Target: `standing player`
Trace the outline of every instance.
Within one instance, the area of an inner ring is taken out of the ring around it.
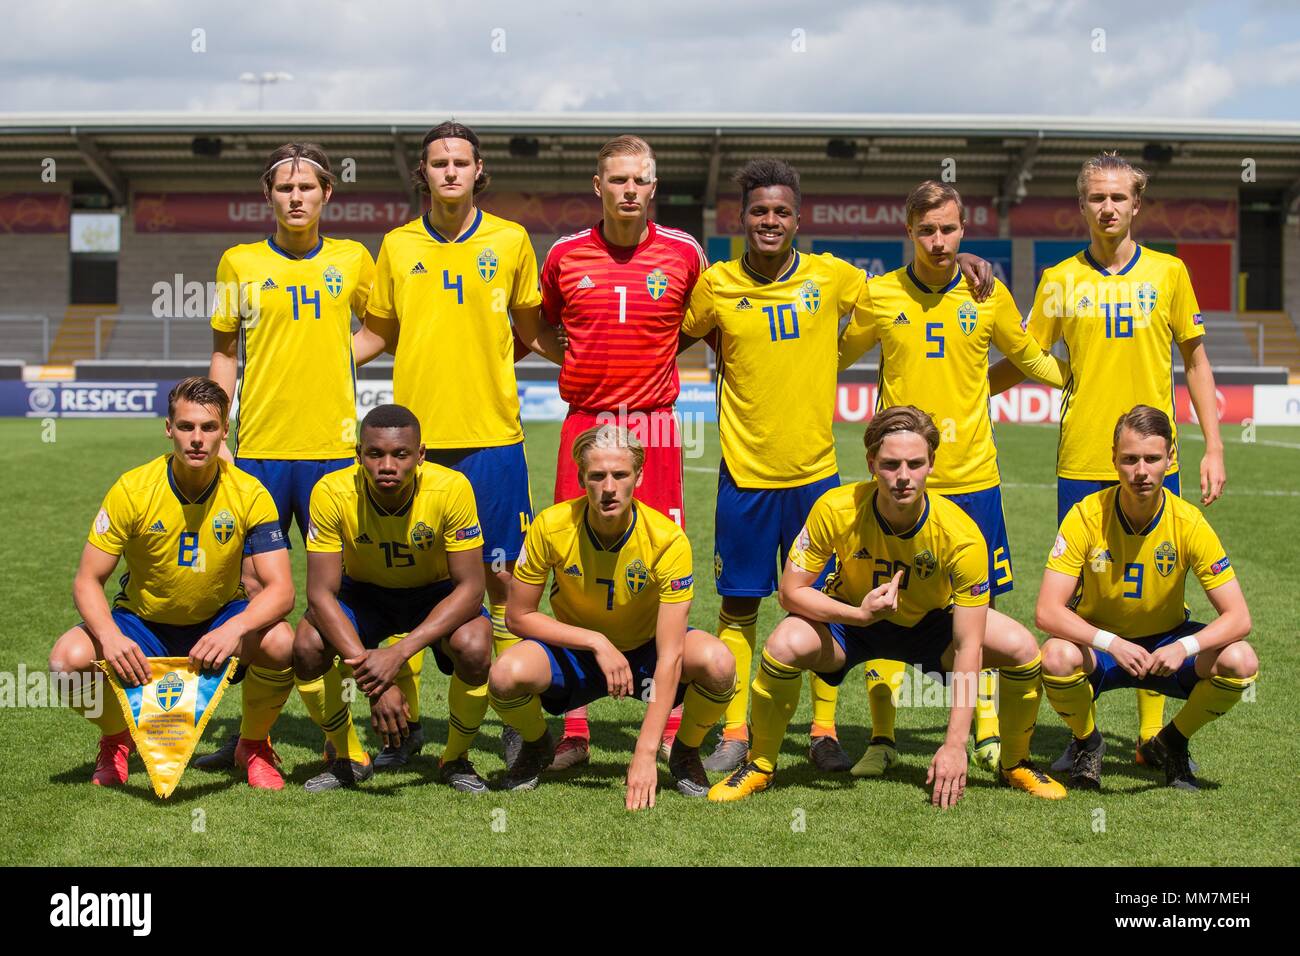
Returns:
[[[319,220],[335,185],[328,158],[319,145],[291,142],[271,152],[261,179],[263,192],[275,215],[275,234],[257,242],[233,246],[223,254],[217,269],[218,293],[212,317],[213,345],[209,374],[238,404],[234,459],[223,444],[222,455],[259,480],[272,496],[286,543],[294,518],[305,536],[311,490],[321,476],[351,463],[355,441],[355,380],[352,346],[351,316],[364,317],[375,268],[370,252],[357,241],[320,236]],[[234,736],[221,749],[193,761],[196,767],[207,770],[234,766]],[[292,688],[292,671],[286,670],[271,679],[286,697]],[[252,676],[245,685],[245,693],[263,678]]]
[[[49,660],[51,674],[93,673],[96,660],[107,660],[125,686],[133,687],[150,680],[149,657],[188,657],[194,667],[215,671],[234,653],[245,671],[241,726],[234,758],[254,788],[280,790],[284,785],[267,735],[292,685],[270,679],[290,667],[293,634],[283,619],[293,608],[294,592],[289,557],[273,501],[257,480],[219,456],[227,431],[228,396],[211,380],[193,377],[176,384],[169,395],[165,429],[174,451],[122,475],[109,491],[91,529],[74,582],[74,602],[84,621],[58,638]],[[103,787],[126,783],[129,757],[134,745],[116,697],[108,694],[99,717],[89,717],[103,732],[92,782]],[[128,571],[110,609],[103,587],[124,555]],[[241,569],[246,555],[262,588],[249,600],[241,584]]]
[[[489,185],[476,134],[464,125],[447,121],[426,133],[412,181],[432,199],[428,213],[386,234],[378,259],[376,280],[356,350],[359,365],[386,350],[394,354],[394,401],[410,409],[420,423],[428,460],[463,473],[472,485],[483,530],[483,562],[492,564],[485,578],[496,652],[513,642],[504,625],[504,611],[508,582],[532,512],[514,362],[514,326],[524,343],[558,364],[564,354],[554,330],[541,321],[535,254],[525,228],[477,208],[474,198]],[[406,699],[418,699],[418,684]]]
[[[409,726],[410,703],[394,681],[402,666],[429,646],[442,672],[449,675],[449,740],[439,765],[444,781],[461,792],[483,793],[488,789],[468,759],[467,753],[487,708],[487,677],[491,656],[491,628],[481,603],[484,588],[480,525],[470,484],[462,474],[423,460],[420,424],[409,410],[394,404],[373,408],[362,422],[356,453],[360,463],[322,479],[313,491],[308,545],[308,615],[301,620],[293,646],[297,679],[308,684],[323,678],[321,692],[302,696],[314,721],[325,730],[336,756],[328,769],[304,784],[310,793],[354,785],[374,773],[356,734],[333,660],[336,654],[354,671],[359,688],[371,699],[372,721],[387,747],[399,750],[414,736],[420,741],[404,748],[414,754],[424,742],[422,728]],[[404,633],[393,646],[379,648],[380,641]]]
[[[983,535],[989,551],[990,602],[1013,587],[1012,561],[1003,510],[997,454],[989,412],[988,353],[994,345],[1021,371],[1059,389],[1064,383],[1064,363],[1043,351],[1022,328],[1021,317],[1007,288],[995,280],[991,298],[977,306],[961,279],[956,260],[967,216],[959,193],[951,186],[930,180],[915,187],[906,199],[906,229],[914,250],[913,263],[869,282],[864,305],[841,337],[840,368],[845,370],[878,342],[882,345],[876,411],[897,405],[923,406],[940,426],[941,441],[927,487],[954,502],[973,519]],[[905,665],[894,660],[868,662],[868,693],[873,729],[868,751],[853,769],[855,776],[879,776],[896,760],[893,691]],[[976,717],[974,761],[992,770],[997,768],[999,741],[996,711],[992,707],[992,673],[981,674],[981,695]]]
[[[1200,465],[1201,501],[1206,506],[1221,496],[1226,479],[1213,372],[1204,347],[1204,324],[1185,264],[1177,258],[1136,244],[1132,229],[1147,182],[1146,174],[1115,153],[1104,152],[1084,162],[1077,180],[1080,208],[1089,227],[1090,241],[1088,248],[1042,273],[1027,329],[1045,350],[1063,338],[1069,350],[1069,376],[1062,394],[1057,468],[1058,525],[1072,506],[1095,491],[1115,484],[1109,423],[1138,403],[1160,408],[1174,422],[1171,342],[1176,344],[1184,359],[1187,387],[1207,446]],[[1138,689],[1139,744],[1157,732],[1163,723],[1163,698],[1157,693]],[[990,372],[991,392],[995,394],[1020,381],[1020,373],[1003,361]],[[1177,429],[1164,486],[1180,495]],[[1068,768],[1073,755],[1067,750],[1052,768]]]
[[[648,212],[657,186],[654,150],[640,137],[624,135],[607,142],[598,153],[593,186],[602,203],[603,219],[593,227],[560,239],[550,250],[541,271],[542,313],[550,325],[563,327],[568,340],[559,381],[561,397],[570,405],[560,436],[554,501],[567,501],[583,491],[570,449],[576,436],[596,424],[613,423],[629,429],[647,450],[642,482],[635,491],[637,499],[684,526],[683,466],[679,428],[674,405],[680,390],[676,357],[683,314],[696,281],[707,264],[702,249],[688,233],[651,223]],[[555,769],[569,768],[588,759],[590,732],[585,708],[565,715],[564,735],[556,749]],[[669,748],[681,715],[675,710],[665,730],[664,747]]]
[[[627,775],[626,806],[630,811],[653,806],[657,781],[656,756],[670,708],[684,700],[684,716],[667,764],[679,792],[690,797],[705,797],[709,784],[698,754],[700,743],[735,691],[734,659],[717,638],[687,626],[694,585],[690,544],[683,530],[663,514],[633,499],[642,478],[645,449],[626,429],[604,425],[576,436],[571,452],[586,490],[585,496],[554,505],[539,514],[531,526],[515,572],[508,608],[511,631],[527,638],[506,651],[492,667],[490,681],[493,706],[521,734],[524,743],[506,778],[506,790],[532,789],[552,757],[551,739],[540,708],[556,714],[606,696],[637,696],[648,703]],[[550,617],[538,610],[546,580],[553,575]]]
[[[722,449],[715,522],[714,580],[722,600],[718,634],[736,658],[740,686],[727,711],[723,736],[704,766],[710,770],[733,770],[743,762],[748,749],[747,694],[759,605],[777,587],[777,575],[814,501],[839,483],[832,430],[836,389],[837,342],[842,318],[864,307],[867,276],[862,270],[828,254],[806,255],[794,248],[799,222],[799,175],[780,159],[751,160],[736,174],[748,247],[742,259],[712,265],[696,284],[682,334],[698,339],[718,330],[719,433]],[[853,765],[836,738],[834,716],[838,690],[814,677],[811,759],[820,770],[846,771]]]
[[[1168,724],[1138,745],[1145,763],[1164,771],[1167,785],[1196,791],[1187,739],[1233,707],[1258,675],[1258,659],[1246,640],[1252,620],[1224,547],[1201,513],[1162,485],[1175,450],[1172,424],[1164,411],[1140,404],[1120,417],[1113,431],[1113,461],[1120,483],[1085,497],[1066,514],[1047,564],[1037,604],[1036,626],[1053,636],[1042,646],[1044,679],[1049,700],[1073,732],[1072,787],[1099,789],[1103,738],[1097,727],[1094,701],[1100,694],[1118,687],[1142,687],[1187,701]],[[1194,572],[1219,617],[1208,624],[1189,620],[1184,594],[1188,571]]]
[[[1061,799],[1065,788],[1036,769],[1027,757],[1040,699],[1041,658],[1034,637],[1016,621],[989,608],[988,551],[979,529],[964,511],[940,495],[927,494],[927,482],[940,442],[940,432],[928,414],[906,404],[887,409],[874,416],[865,433],[870,480],[831,489],[815,503],[790,555],[780,583],[781,604],[789,613],[766,643],[753,689],[754,740],[747,763],[709,791],[710,800],[735,801],[767,788],[772,781],[784,732],[797,706],[802,670],[812,670],[836,687],[853,666],[873,659],[904,660],[929,673],[951,674],[952,703],[946,738],[930,764],[927,783],[933,782],[933,803],[945,807],[955,804],[966,788],[966,750],[981,660],[999,669],[1004,736],[1000,777],[1005,784],[1045,799]],[[833,557],[836,567],[823,589],[816,584]]]

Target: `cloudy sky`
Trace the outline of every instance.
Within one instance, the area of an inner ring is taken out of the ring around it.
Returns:
[[[636,111],[999,113],[1300,120],[1300,5],[1284,0],[1220,3],[1127,0],[877,3],[771,0],[650,0],[644,3],[577,0],[373,0],[365,4],[338,0],[223,0],[215,2],[49,0],[7,7],[0,48],[0,111],[257,110],[257,89],[238,80],[241,72],[286,71],[294,80],[265,89],[267,110]]]

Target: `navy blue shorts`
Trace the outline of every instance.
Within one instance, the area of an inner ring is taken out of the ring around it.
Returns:
[[[274,501],[286,545],[290,542],[289,530],[295,518],[305,543],[308,523],[310,496],[315,484],[326,474],[348,467],[356,462],[355,457],[327,460],[286,460],[235,458],[236,466],[259,480]]]
[[[190,625],[179,625],[148,621],[123,608],[113,608],[111,614],[120,631],[139,646],[147,657],[187,657],[198,640],[245,609],[249,603],[246,599],[239,598],[228,602],[210,620]],[[246,663],[241,662],[232,676],[232,683],[238,683],[243,677],[247,667]]]
[[[450,580],[415,588],[389,588],[353,580],[345,576],[337,596],[340,606],[355,628],[364,648],[377,649],[383,641],[395,635],[408,633],[423,622],[435,606],[452,593],[454,586]],[[430,647],[440,671],[449,676],[454,670],[453,662],[437,641]],[[486,618],[489,614],[480,605],[479,614]]]
[[[1057,485],[1058,497],[1058,513],[1057,524],[1059,528],[1070,508],[1088,495],[1118,484],[1117,480],[1104,481],[1071,479],[1058,477]],[[1180,472],[1165,475],[1163,485],[1175,495],[1180,497]]]
[[[440,449],[426,449],[426,460],[460,472],[468,479],[474,492],[483,538],[483,563],[515,561],[521,551],[526,531],[533,515],[527,465],[523,441],[512,445],[482,448]]]
[[[1013,590],[1013,571],[1009,543],[1003,509],[1001,490],[999,485],[981,491],[959,494],[940,493],[958,506],[975,521],[985,540],[989,554],[988,577],[991,587],[991,597]]]
[[[787,488],[741,489],[736,486],[724,460],[720,466],[715,515],[715,545],[714,568],[717,593],[723,596],[764,598],[776,592],[780,573],[814,503],[826,492],[840,485],[838,474],[804,485]],[[819,589],[835,564],[832,559],[813,585]]]
[[[593,652],[551,646],[535,639],[529,638],[545,650],[550,661],[551,673],[551,685],[540,696],[541,705],[550,714],[559,715],[584,706],[594,701],[608,696],[608,686]],[[634,696],[647,702],[657,662],[657,646],[654,637],[631,651],[622,652],[627,660],[632,672]],[[681,704],[686,693],[686,683],[679,683],[674,699],[674,706]]]
[[[1162,677],[1135,678],[1123,669],[1109,653],[1094,649],[1097,665],[1089,676],[1095,699],[1105,692],[1119,688],[1142,688],[1158,692],[1168,697],[1186,699],[1199,679],[1195,672],[1195,656],[1189,656],[1174,674]],[[1185,636],[1192,635],[1205,628],[1205,624],[1189,620],[1167,633],[1131,639],[1150,653]]]
[[[839,686],[850,670],[859,664],[878,659],[891,660],[913,665],[926,674],[944,673],[941,658],[953,641],[951,610],[935,609],[909,628],[885,620],[865,627],[831,623],[825,625],[845,653],[846,663],[837,671],[817,674],[821,679],[831,686]]]

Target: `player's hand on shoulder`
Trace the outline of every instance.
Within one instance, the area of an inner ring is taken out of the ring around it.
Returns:
[[[138,644],[119,633],[114,635],[107,635],[100,640],[100,644],[104,659],[108,662],[124,686],[136,686],[148,682],[151,676],[149,661]]]
[[[381,738],[386,747],[398,747],[409,734],[408,722],[410,718],[409,707],[401,691],[396,687],[392,687],[377,697],[371,698],[371,725]]]
[[[900,570],[887,582],[867,593],[860,607],[863,615],[862,624],[866,625],[874,622],[877,618],[898,611],[899,592],[903,571]]]
[[[1145,676],[1151,656],[1146,650],[1137,644],[1118,636],[1111,644],[1107,650],[1125,672],[1135,677]]]
[[[190,652],[189,658],[193,666],[201,671],[208,672],[215,671],[221,666],[239,649],[244,634],[230,622],[226,622],[206,634],[195,643]]]
[[[601,669],[606,681],[609,696],[618,699],[631,695],[633,691],[633,682],[630,667],[625,656],[614,647],[607,639],[603,639],[596,647],[594,651],[597,663]]]
[[[658,774],[655,757],[637,753],[633,757],[628,769],[627,780],[626,808],[631,811],[653,807],[655,803],[655,796],[658,780]]]
[[[968,766],[965,746],[945,743],[936,753],[929,767],[926,780],[927,784],[933,783],[932,804],[945,809],[955,805],[964,793]]]
[[[1182,666],[1188,656],[1186,650],[1179,642],[1174,642],[1158,649],[1150,654],[1146,671],[1147,675],[1163,677],[1172,675]]]

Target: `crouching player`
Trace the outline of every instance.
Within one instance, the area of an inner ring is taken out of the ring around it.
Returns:
[[[1258,675],[1258,659],[1245,639],[1252,625],[1242,590],[1219,539],[1199,510],[1162,486],[1174,444],[1169,416],[1155,408],[1140,404],[1119,418],[1113,436],[1113,459],[1120,483],[1087,496],[1066,513],[1047,564],[1036,608],[1037,627],[1052,635],[1042,648],[1046,696],[1074,734],[1071,787],[1099,789],[1103,739],[1096,725],[1095,700],[1104,691],[1122,687],[1144,688],[1187,701],[1170,722],[1138,746],[1144,763],[1164,770],[1167,785],[1187,790],[1197,790],[1188,755],[1188,737],[1235,706]],[[1219,617],[1208,625],[1192,621],[1183,599],[1187,572],[1193,570]]]
[[[864,436],[871,480],[833,488],[816,500],[789,556],[779,590],[781,604],[790,614],[768,639],[753,687],[752,740],[748,762],[709,791],[711,801],[733,801],[768,788],[774,776],[778,751],[797,704],[802,671],[810,670],[835,687],[854,666],[876,658],[913,664],[924,672],[951,674],[953,696],[946,738],[930,764],[926,783],[933,783],[933,804],[946,808],[958,802],[966,786],[967,746],[981,664],[999,669],[1002,726],[1001,779],[1010,786],[1050,800],[1065,797],[1065,788],[1039,771],[1027,759],[1038,708],[1042,665],[1035,640],[1023,626],[989,607],[988,555],[980,529],[958,505],[925,489],[941,437],[931,417],[911,405],[896,405],[874,416]],[[814,583],[833,556],[838,563],[821,591]]]
[[[482,793],[488,790],[467,757],[487,707],[487,679],[492,647],[491,623],[481,604],[483,591],[482,535],[471,485],[462,474],[425,460],[418,419],[402,405],[380,405],[370,411],[362,421],[357,449],[359,463],[321,478],[312,492],[307,543],[309,608],[294,637],[293,660],[300,691],[312,719],[324,730],[335,756],[327,769],[304,784],[309,793],[351,786],[370,777],[375,771],[355,732],[338,669],[332,666],[336,654],[351,668],[360,690],[370,699],[372,724],[388,749],[415,752],[423,741],[422,726],[410,721],[409,703],[394,681],[404,664],[430,647],[441,672],[450,675],[448,741],[440,762],[443,781],[460,792]],[[399,641],[381,648],[387,638],[406,633]]]
[[[194,376],[178,383],[169,394],[165,428],[174,451],[122,475],[109,491],[89,533],[74,582],[73,600],[84,621],[59,637],[50,655],[50,671],[55,674],[92,673],[97,660],[106,660],[126,687],[138,686],[151,678],[147,657],[188,657],[196,668],[215,671],[233,654],[239,658],[243,685],[241,726],[235,756],[253,788],[279,790],[284,785],[267,735],[293,686],[288,674],[294,637],[284,618],[295,604],[290,562],[274,501],[256,479],[218,456],[227,433],[228,397],[219,384]],[[105,694],[101,715],[90,718],[103,732],[92,783],[105,787],[126,783],[129,754],[135,747],[115,695]],[[124,555],[128,571],[110,610],[103,588]],[[241,584],[241,567],[247,554],[262,589],[249,601]]]
[[[632,498],[641,481],[646,450],[625,428],[604,425],[581,432],[571,449],[586,496],[553,505],[534,518],[515,568],[507,605],[508,630],[526,639],[505,651],[491,668],[491,702],[505,722],[519,731],[524,743],[505,780],[507,790],[532,790],[554,754],[541,708],[558,715],[606,696],[637,696],[648,703],[627,775],[626,806],[630,811],[654,806],[657,781],[656,756],[670,709],[684,701],[683,718],[667,763],[679,793],[703,798],[709,784],[697,749],[734,694],[735,664],[732,654],[716,637],[687,626],[693,588],[691,547],[685,533],[669,518]],[[552,570],[551,618],[538,610],[544,586]]]

